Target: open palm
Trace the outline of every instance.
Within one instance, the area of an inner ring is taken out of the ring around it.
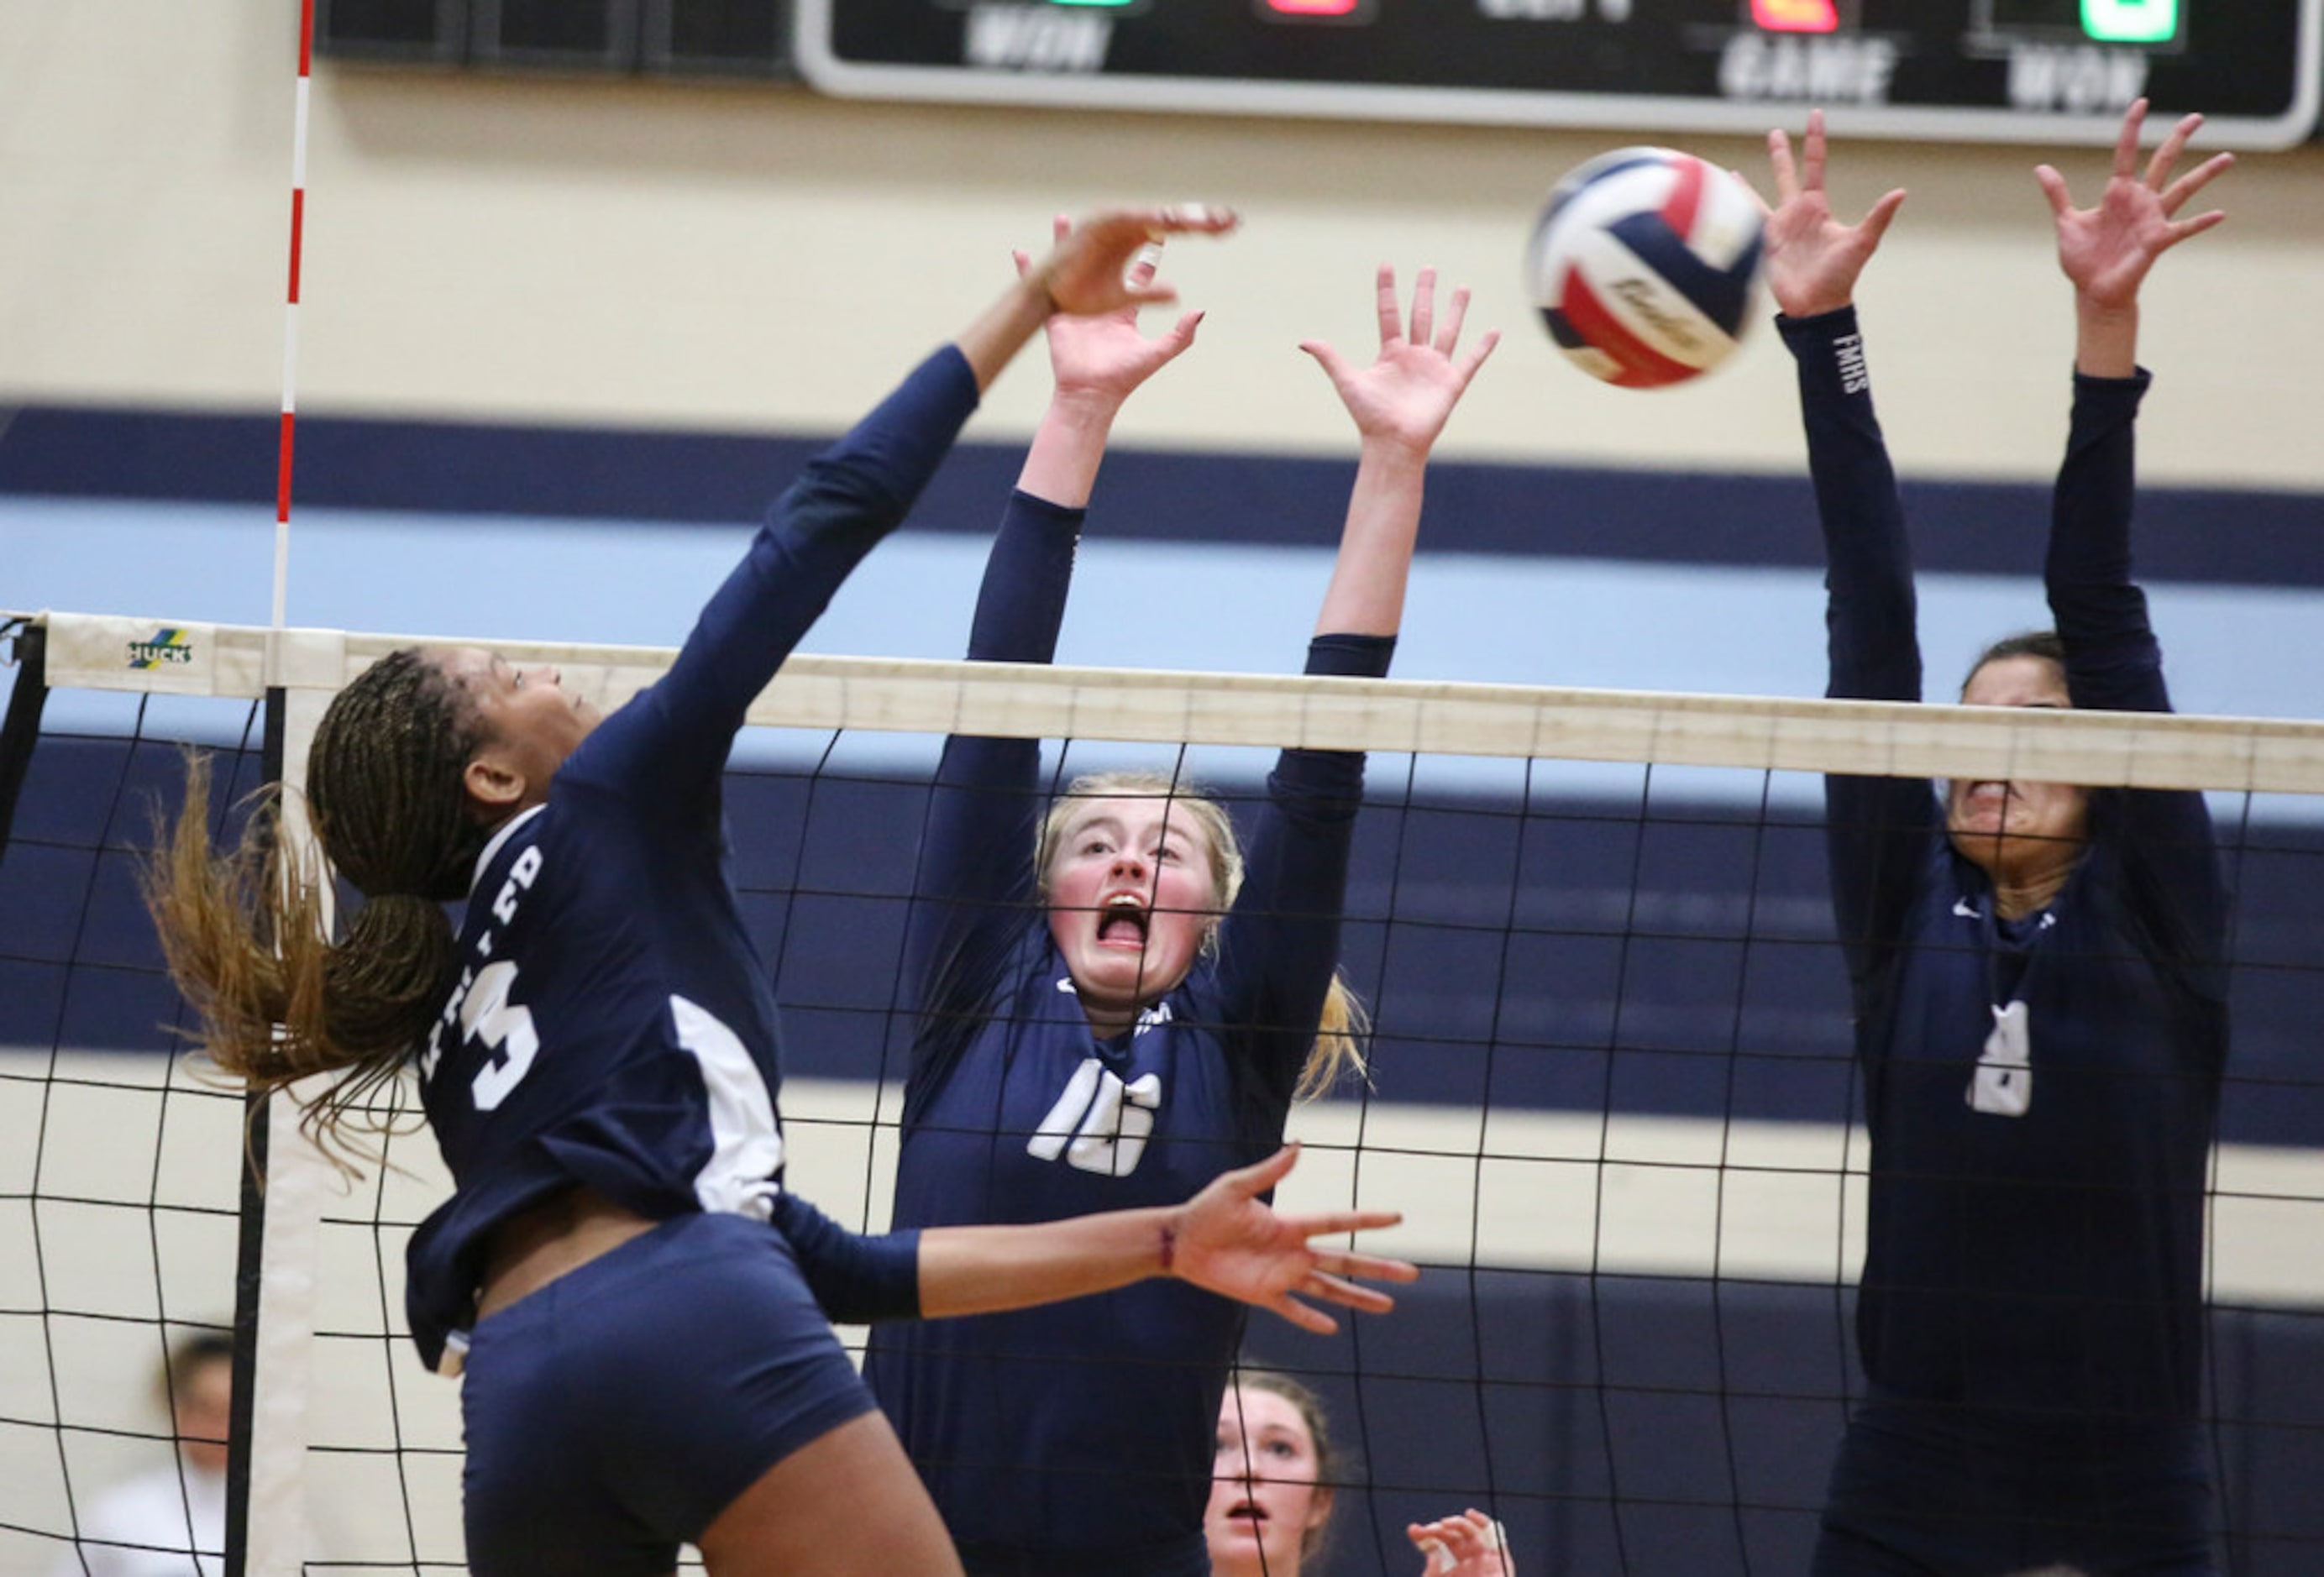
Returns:
[[[1767,143],[1778,202],[1765,210],[1764,244],[1767,282],[1780,309],[1793,318],[1816,316],[1850,304],[1858,277],[1877,247],[1905,194],[1900,188],[1885,194],[1858,225],[1842,225],[1831,212],[1825,183],[1827,144],[1821,111],[1812,111],[1797,165],[1786,134],[1779,129],[1769,132]]]
[[[1465,287],[1455,290],[1441,318],[1435,306],[1436,271],[1424,267],[1416,280],[1408,327],[1400,308],[1393,267],[1382,263],[1376,276],[1379,350],[1374,364],[1359,369],[1324,341],[1304,341],[1300,347],[1322,365],[1365,440],[1388,439],[1425,454],[1434,443],[1468,385],[1499,341],[1499,330],[1489,331],[1464,356],[1456,352],[1471,294]]]
[[[2184,116],[2157,147],[2143,172],[2139,170],[2137,143],[2147,105],[2142,98],[2131,106],[2116,145],[2113,170],[2096,208],[2074,208],[2064,177],[2046,163],[2034,171],[2056,218],[2059,265],[2080,295],[2095,306],[2116,310],[2133,305],[2147,273],[2162,253],[2222,221],[2225,214],[2215,210],[2182,220],[2175,217],[2191,197],[2234,162],[2232,154],[2217,154],[2174,181],[2170,175],[2202,116]]]

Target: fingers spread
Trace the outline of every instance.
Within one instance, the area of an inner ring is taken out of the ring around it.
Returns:
[[[1228,1175],[1248,1194],[1255,1195],[1272,1187],[1291,1171],[1296,1163],[1299,1153],[1299,1142],[1295,1140],[1285,1144],[1268,1158]],[[1328,351],[1328,346],[1319,346],[1319,351]]]
[[[2043,163],[2035,168],[2034,176],[2056,217],[2062,217],[2071,211],[2070,196],[2063,177],[2052,166]]]
[[[1904,189],[1895,189],[1883,196],[1874,206],[1858,227],[1865,241],[1872,246],[1877,247],[1907,195]]]
[[[1499,328],[1488,331],[1477,346],[1462,364],[1460,376],[1463,389],[1499,343],[1501,336]]]
[[[1437,351],[1450,357],[1455,350],[1471,298],[1471,290],[1463,285],[1455,289],[1443,320],[1436,325],[1433,341]]]
[[[2117,179],[2135,179],[2137,172],[2137,150],[2140,134],[2147,107],[2147,101],[2142,97],[2134,101],[2126,114],[2114,152],[2113,174]]]
[[[1397,341],[1402,335],[1401,313],[1397,293],[1395,272],[1392,265],[1383,263],[1379,266],[1376,276],[1376,315],[1380,342],[1384,346]]]
[[[1413,345],[1430,346],[1434,336],[1435,272],[1433,266],[1423,265],[1416,279],[1407,340]]]
[[[1373,1288],[1365,1287],[1320,1272],[1309,1276],[1299,1289],[1310,1296],[1370,1313],[1387,1313],[1394,1308],[1394,1297]]]
[[[2190,198],[2218,175],[2231,168],[2235,161],[2232,153],[2223,152],[2212,156],[2200,166],[2172,182],[2162,192],[2162,204],[2165,214],[2172,214]]]
[[[1337,1333],[1337,1323],[1326,1314],[1291,1297],[1286,1294],[1277,1298],[1266,1305],[1274,1313],[1300,1328],[1320,1335],[1328,1335]]]
[[[1788,136],[1785,132],[1779,128],[1769,131],[1767,137],[1767,145],[1778,202],[1788,202],[1798,194],[1798,180]]]
[[[2146,184],[2159,191],[2166,182],[2170,171],[2194,133],[2203,122],[2200,115],[2190,114],[2181,118],[2165,136],[2150,159],[2146,174]]]
[[[1381,1229],[1401,1224],[1402,1213],[1380,1211],[1342,1211],[1286,1218],[1287,1222],[1302,1238],[1312,1238],[1322,1235]]]
[[[1417,1267],[1399,1259],[1344,1250],[1318,1250],[1315,1260],[1319,1268],[1339,1276],[1407,1283],[1417,1281],[1419,1275]]]

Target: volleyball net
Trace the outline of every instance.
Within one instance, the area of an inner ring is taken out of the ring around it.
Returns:
[[[1308,1150],[1284,1203],[1398,1208],[1408,1222],[1379,1244],[1426,1268],[1392,1317],[1352,1320],[1328,1341],[1254,1316],[1250,1352],[1321,1391],[1358,1469],[1341,1488],[1332,1572],[1403,1569],[1402,1525],[1476,1504],[1499,1516],[1529,1572],[1803,1571],[1847,1403],[1863,1390],[1849,1323],[1863,1245],[1866,1153],[1847,984],[1829,904],[1820,778],[1827,771],[2208,790],[2236,907],[2230,958],[2235,1028],[2209,1192],[2207,1397],[2227,1569],[2254,1575],[2312,1572],[2324,1557],[2324,1074],[2313,1053],[2324,924],[2324,724],[801,657],[761,697],[729,773],[726,803],[738,885],[784,1011],[789,1183],[845,1222],[885,1226],[911,1020],[901,942],[936,746],[951,732],[1051,740],[1052,779],[1131,765],[1190,776],[1246,822],[1275,748],[1294,744],[1370,752],[1345,926],[1345,969],[1375,1018],[1370,1075],[1293,1113]],[[214,816],[229,833],[240,796],[277,772],[297,783],[314,721],[345,679],[409,637],[51,614],[20,625],[0,777],[0,1574],[45,1572],[84,1538],[102,1487],[172,1459],[150,1384],[171,1334],[188,1325],[235,1325],[245,1351],[235,1541],[250,1572],[460,1571],[457,1387],[423,1370],[403,1335],[401,1258],[410,1231],[449,1190],[409,1087],[380,1096],[378,1160],[348,1180],[306,1148],[281,1097],[257,1114],[178,1057],[185,1022],[134,890],[135,857],[183,793],[182,745],[218,752]],[[611,707],[661,671],[668,651],[485,641]]]

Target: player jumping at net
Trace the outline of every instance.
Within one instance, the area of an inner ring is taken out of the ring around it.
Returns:
[[[907,1089],[894,1214],[899,1227],[1038,1221],[1179,1197],[1279,1145],[1294,1096],[1354,1056],[1361,1018],[1336,974],[1349,843],[1360,797],[1361,755],[1293,749],[1279,757],[1247,853],[1222,807],[1159,775],[1075,782],[1045,814],[1038,741],[955,736],[946,742],[920,863],[906,965],[921,1012]],[[866,1372],[975,1572],[1199,1577],[1209,1569],[1203,1528],[1219,1401],[1243,1330],[1241,1311],[1206,1292],[1157,1285],[1040,1314],[992,1316],[875,1333]],[[1379,357],[1367,368],[1309,341],[1361,436],[1357,478],[1308,661],[1309,673],[1377,677],[1386,670],[1402,609],[1431,447],[1497,337],[1458,355],[1467,291],[1438,311],[1433,270],[1420,275],[1407,325],[1389,269],[1376,279]],[[982,580],[968,657],[1038,664],[1053,658],[1081,525],[1114,416],[1129,395],[1193,339],[1194,315],[1148,341],[1128,308],[1110,317],[1051,321],[1055,396],[1032,444]]]
[[[2209,814],[2200,794],[2001,781],[1832,777],[1826,780],[1834,908],[1850,975],[1872,1148],[1868,1248],[1858,1306],[1858,1345],[1870,1388],[1853,1414],[1834,1471],[1813,1570],[1818,1577],[1981,1577],[2040,1570],[2160,1577],[2209,1572],[2209,1480],[2200,1424],[2204,1180],[2227,1044],[2224,893]],[[2172,178],[2199,116],[2181,120],[2140,169],[2142,100],[2127,113],[2098,207],[2077,210],[2054,170],[2035,172],[2055,214],[2059,261],[2074,290],[2078,327],[2070,436],[2056,486],[2044,579],[2056,631],[1999,641],[1978,659],[1960,696],[1970,705],[2167,711],[2160,653],[2130,570],[2134,418],[2149,377],[2135,362],[2139,286],[2159,254],[2223,217],[2175,216],[2230,160],[2224,153]],[[1799,377],[1828,563],[1831,696],[1917,701],[1922,682],[1905,522],[1873,406],[1852,304],[1854,283],[1904,196],[1892,191],[1853,227],[1836,222],[1826,202],[1821,120],[1812,116],[1799,167],[1782,132],[1769,136],[1778,203],[1769,220],[1768,272]]]
[[[1388,1300],[1344,1277],[1410,1277],[1408,1266],[1306,1243],[1311,1236],[1392,1221],[1379,1213],[1283,1219],[1259,1199],[1291,1167],[1290,1149],[1148,1208],[1040,1226],[851,1236],[784,1189],[772,994],[725,873],[719,780],[744,711],[858,560],[900,520],[992,378],[1053,313],[1104,313],[1171,292],[1126,277],[1136,250],[1166,232],[1223,233],[1232,217],[1190,208],[1105,215],[1067,232],[953,344],[936,352],[852,433],[809,465],[706,609],[668,676],[602,722],[546,668],[517,668],[480,649],[402,650],[372,666],[332,701],[313,742],[309,798],[329,866],[366,897],[339,943],[326,942],[316,872],[214,859],[195,794],[153,875],[152,896],[173,972],[203,1014],[209,1051],[255,1089],[342,1069],[308,1112],[327,1129],[410,1065],[456,1190],[411,1240],[408,1312],[429,1363],[465,1358],[465,1519],[471,1567],[483,1575],[648,1577],[674,1570],[681,1541],[696,1544],[719,1575],[957,1572],[946,1532],[828,1322],[976,1313],[1170,1277],[1328,1325],[1295,1294],[1373,1310]],[[470,899],[456,936],[441,903]]]

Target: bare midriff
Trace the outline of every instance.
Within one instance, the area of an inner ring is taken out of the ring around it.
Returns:
[[[479,1294],[477,1314],[480,1318],[507,1308],[529,1295],[651,1230],[657,1223],[612,1202],[584,1185],[561,1193],[506,1220],[493,1229]]]

